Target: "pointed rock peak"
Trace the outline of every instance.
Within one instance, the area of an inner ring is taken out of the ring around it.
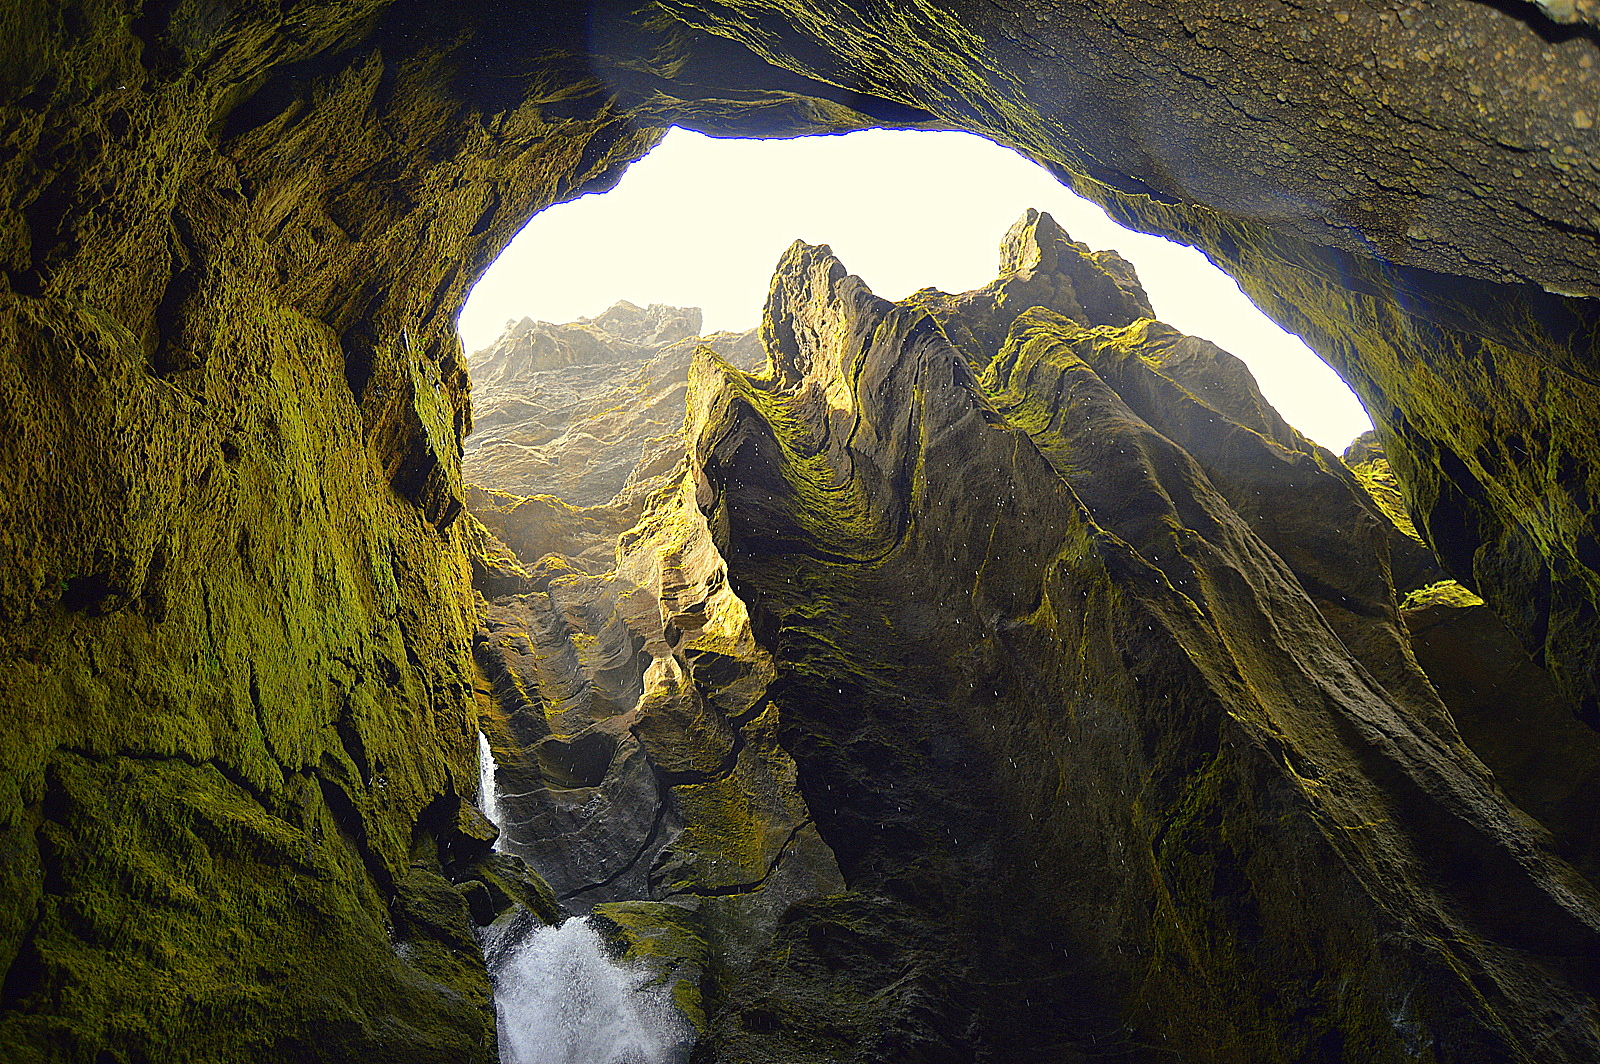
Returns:
[[[1091,324],[1125,325],[1154,313],[1132,265],[1113,251],[1090,252],[1087,246],[1075,240],[1047,213],[1030,208],[1010,229],[1001,243],[999,283],[1009,291],[1021,286],[1041,289],[1028,295],[1015,291],[1012,295],[1043,300],[1040,304]]]
[[[1027,280],[1036,272],[1053,273],[1057,268],[1060,251],[1063,246],[1071,247],[1075,242],[1049,213],[1029,208],[1007,232],[1001,244],[1000,276],[1018,275]]]
[[[793,382],[810,374],[828,376],[837,369],[838,346],[843,340],[838,327],[865,317],[852,309],[863,300],[883,308],[871,316],[875,321],[890,305],[872,294],[865,282],[849,272],[827,245],[810,245],[797,240],[782,255],[773,276],[761,326],[763,344],[780,379]]]

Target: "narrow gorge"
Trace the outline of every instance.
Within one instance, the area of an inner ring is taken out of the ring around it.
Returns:
[[[514,1061],[554,1043],[507,1032],[506,1011],[543,993],[527,944],[558,924],[585,972],[628,971],[677,1009],[651,1053],[703,1062],[1582,1062],[1600,1058],[1600,517],[1597,512],[1600,26],[1586,4],[1381,0],[1335,4],[844,2],[428,5],[415,0],[230,5],[19,3],[0,13],[0,692],[0,1056],[17,1062]],[[469,360],[453,325],[468,288],[534,212],[610,185],[673,124],[722,136],[788,137],[866,128],[967,129],[1019,150],[1129,225],[1196,245],[1353,385],[1377,427],[1339,458],[1280,419],[1236,358],[1157,321],[1132,267],[1031,211],[1002,240],[997,280],[978,291],[879,299],[827,247],[796,243],[778,263],[759,330],[703,336],[698,311],[626,304],[567,326],[524,320]]]

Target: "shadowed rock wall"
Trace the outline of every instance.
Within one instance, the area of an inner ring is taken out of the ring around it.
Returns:
[[[1593,1010],[1600,893],[1553,848],[1548,830],[1508,800],[1467,745],[1413,655],[1388,576],[1390,551],[1407,541],[1340,461],[1280,422],[1230,356],[1147,320],[1102,324],[1081,313],[1074,268],[1088,255],[1037,216],[1010,234],[1000,283],[959,298],[926,292],[895,305],[875,297],[825,249],[796,244],[779,268],[764,330],[774,371],[752,378],[704,356],[690,385],[696,495],[777,672],[771,690],[807,801],[851,891],[791,909],[770,952],[734,990],[713,1034],[716,1061],[1189,1059],[1218,1061],[1589,1060],[1600,1046]],[[973,344],[1023,290],[1049,293],[986,348]],[[1553,806],[1575,798],[1577,780],[1557,786]]]
[[[474,544],[482,626],[473,647],[481,672],[480,723],[495,753],[500,850],[523,856],[573,912],[626,913],[641,933],[663,918],[668,942],[683,942],[672,929],[693,928],[715,963],[692,962],[704,974],[692,1012],[717,1002],[722,985],[769,942],[778,917],[792,902],[841,890],[837,867],[796,786],[794,760],[777,744],[778,712],[767,697],[771,658],[757,645],[685,478],[685,395],[694,352],[709,347],[732,363],[752,369],[766,358],[756,330],[692,338],[699,310],[620,303],[595,319],[557,326],[522,320],[473,359],[490,383],[486,405],[494,427],[469,445],[466,473],[489,483],[540,493],[529,497],[473,488],[467,500],[486,537]],[[494,533],[511,559],[493,572]]]

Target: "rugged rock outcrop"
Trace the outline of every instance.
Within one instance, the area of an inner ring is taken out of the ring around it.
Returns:
[[[1452,575],[1477,590],[1591,723],[1597,714],[1596,258],[1595,45],[1582,4],[1352,1],[1334,5],[1096,0],[1078,5],[711,2],[545,5],[371,3],[12,5],[0,18],[0,655],[0,841],[1,1046],[7,1059],[487,1059],[491,1042],[481,969],[455,955],[469,914],[444,895],[462,818],[436,815],[472,788],[472,621],[457,455],[470,415],[453,317],[469,285],[528,216],[550,203],[603,188],[671,122],[725,135],[793,135],[883,125],[972,129],[1021,149],[1134,225],[1196,243],[1341,370],[1367,401],[1421,530]],[[1227,841],[1220,821],[1169,838]],[[873,902],[859,910],[887,927],[900,918]],[[506,582],[524,579],[503,558],[489,566]]]
[[[807,801],[851,891],[797,907],[715,1024],[715,1060],[975,1059],[1440,1060],[1513,1059],[1535,1044],[1542,1060],[1587,1060],[1600,1048],[1592,1013],[1600,892],[1553,849],[1548,832],[1507,799],[1464,741],[1413,657],[1388,575],[1388,552],[1405,537],[1340,461],[1281,425],[1230,357],[1148,321],[1099,323],[1080,315],[1073,270],[1086,258],[1043,218],[1027,218],[1008,237],[1001,282],[959,300],[926,293],[898,305],[876,299],[823,248],[796,245],[779,269],[765,331],[773,372],[752,378],[703,355],[690,392],[696,495],[776,669],[771,690]],[[1050,305],[1016,312],[997,345],[947,307],[1006,310],[1005,288],[1050,264]]]
[[[698,345],[709,342],[740,368],[753,368],[764,356],[755,330],[700,337],[700,310],[653,305],[644,311],[624,301],[597,317],[559,326],[523,318],[469,361],[473,382],[474,432],[466,441],[463,460],[467,478],[485,488],[520,496],[551,495],[578,509],[610,504],[629,525],[637,517],[645,497],[661,487],[684,454],[681,431],[689,364]]]
[[[599,576],[549,569],[531,578],[529,589],[488,602],[475,649],[484,679],[480,719],[497,758],[496,802],[505,832],[500,847],[523,858],[547,879],[568,909],[583,912],[602,902],[660,899],[696,912],[724,967],[739,968],[769,939],[777,917],[791,902],[841,888],[833,855],[818,835],[795,781],[795,763],[777,742],[777,713],[767,696],[772,664],[751,637],[745,609],[727,588],[726,573],[697,512],[680,491],[662,495],[642,523],[623,537],[616,570]]]
[[[481,722],[497,760],[496,797],[502,849],[527,859],[572,911],[626,912],[635,930],[662,916],[667,942],[679,941],[684,920],[715,945],[716,973],[739,971],[770,938],[778,915],[793,902],[841,890],[837,868],[796,787],[794,762],[777,744],[777,714],[766,697],[771,661],[752,639],[744,607],[727,588],[725,567],[685,489],[685,395],[695,350],[710,349],[750,369],[765,357],[755,332],[697,337],[699,310],[621,303],[596,319],[560,326],[523,321],[474,358],[474,379],[488,378],[494,433],[468,450],[469,477],[541,492],[530,497],[473,488],[467,501],[485,527],[474,581],[485,598],[475,651],[482,674]],[[699,1025],[718,985],[706,958],[683,958],[707,983],[706,999],[696,996]]]
[[[755,330],[699,337],[700,310],[653,305],[644,310],[623,301],[596,318],[558,326],[525,318],[509,324],[500,338],[471,358],[476,424],[463,452],[468,504],[476,517],[529,565],[551,553],[567,566],[598,575],[614,566],[616,537],[638,520],[650,495],[668,486],[684,453],[682,426],[689,366],[696,348],[708,342],[740,368],[752,369],[765,357]]]

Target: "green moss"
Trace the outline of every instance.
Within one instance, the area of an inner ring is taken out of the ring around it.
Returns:
[[[1418,543],[1422,542],[1409,513],[1398,479],[1394,474],[1387,459],[1379,457],[1349,466],[1360,484],[1372,498],[1380,510],[1398,529]]]
[[[305,776],[288,781],[275,811],[214,766],[175,759],[93,758],[63,753],[52,760],[39,838],[49,891],[43,899],[0,1037],[7,1061],[75,1060],[112,1030],[121,1044],[173,1062],[261,1059],[339,1060],[362,1054],[365,1045],[385,1044],[387,1060],[436,1061],[440,1047],[464,1060],[487,1059],[491,1026],[485,977],[457,897],[439,877],[415,890],[400,884],[401,916],[391,919],[386,884],[375,878],[356,825],[327,803],[327,792]],[[320,1029],[323,1038],[313,1046],[303,1032]]]
[[[721,991],[717,978],[713,953],[700,922],[692,911],[667,903],[632,901],[600,904],[594,907],[588,921],[608,944],[615,960],[625,966],[641,968],[653,974],[653,985],[669,987],[673,1001],[700,1034],[706,1031],[708,1014],[718,1005]]]
[[[1484,600],[1454,580],[1443,580],[1414,590],[1408,593],[1401,604],[1402,609],[1418,609],[1431,606],[1466,607],[1484,605]]]

